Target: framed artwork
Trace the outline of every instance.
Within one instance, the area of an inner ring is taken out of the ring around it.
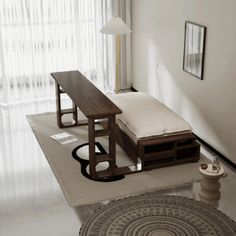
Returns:
[[[202,80],[203,79],[204,65],[205,42],[206,32],[206,27],[186,20],[185,25],[184,47],[183,66],[183,70]]]

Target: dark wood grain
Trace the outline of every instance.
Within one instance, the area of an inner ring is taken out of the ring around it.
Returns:
[[[134,162],[136,162],[137,161],[138,153],[140,153],[137,146],[133,141],[124,131],[120,129],[118,125],[116,125],[116,138],[117,142],[123,149]],[[139,147],[144,147],[140,145]]]
[[[61,72],[51,73],[52,76],[61,87],[73,101],[83,112],[88,118],[96,118],[105,117],[111,115],[122,113],[123,112],[98,89],[87,79],[78,71],[68,71],[66,72]]]
[[[162,136],[152,137],[138,140],[137,144],[122,130],[116,124],[116,137],[119,144],[126,152],[131,159],[136,162],[139,157],[141,159],[142,165],[143,170],[148,170],[165,166],[175,165],[177,164],[198,161],[200,156],[200,145],[196,141],[195,136],[190,132],[176,135]]]
[[[79,125],[77,117],[77,107],[81,110],[88,119],[88,128],[89,150],[89,165],[91,178],[95,180],[95,179],[111,177],[115,176],[120,175],[119,173],[124,171],[130,173],[129,167],[121,169],[117,168],[116,163],[116,150],[115,127],[115,115],[123,112],[114,104],[98,89],[78,71],[68,71],[66,72],[59,72],[50,74],[55,80],[56,84],[57,106],[57,114],[58,126],[61,128],[68,127],[63,125],[61,118],[63,114],[73,113],[73,119],[76,120],[76,125]],[[102,137],[104,136],[108,136],[109,146],[109,153],[105,155],[96,155],[95,151],[95,147],[96,137]],[[73,109],[61,109],[61,93],[66,93],[71,99],[74,105]],[[103,119],[107,120],[107,127],[102,130],[96,130],[95,127],[96,120],[100,120]],[[108,170],[104,171],[96,171],[96,165],[100,162],[104,162],[108,160],[109,166]]]
[[[93,180],[97,178],[96,171],[95,148],[95,134],[94,136],[95,126],[94,120],[93,118],[89,118],[88,120],[89,134],[89,162],[90,174]]]
[[[73,101],[72,103],[73,107],[69,109],[62,109],[61,106],[61,94],[65,93],[62,91],[59,84],[55,83],[56,87],[56,102],[57,120],[57,124],[59,128],[73,127],[78,125],[78,120],[77,107],[75,103]],[[73,120],[70,122],[63,122],[62,120],[62,116],[66,114],[72,114],[73,116]]]
[[[115,127],[115,117],[114,115],[110,117],[109,116],[108,123],[108,128],[110,132],[109,137],[109,151],[110,159],[111,159],[109,163],[110,167],[112,168],[112,170],[116,169],[116,144]]]

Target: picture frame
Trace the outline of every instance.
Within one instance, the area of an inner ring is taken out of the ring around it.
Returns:
[[[186,21],[185,24],[184,45],[183,66],[183,70],[199,79],[203,80],[204,66],[205,51],[206,31],[206,27],[202,25],[188,21]]]

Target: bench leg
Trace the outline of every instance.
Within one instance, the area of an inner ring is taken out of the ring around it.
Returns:
[[[88,122],[89,134],[88,132],[89,140],[89,162],[90,174],[92,178],[92,179],[96,179],[97,175],[96,174],[96,170],[95,153],[95,123],[93,118],[88,118]]]
[[[108,120],[108,129],[110,130],[109,141],[109,151],[110,163],[109,161],[110,167],[112,172],[114,172],[116,168],[116,144],[115,127],[115,116],[111,116]]]
[[[106,171],[98,173],[96,171],[96,166],[98,162],[98,160],[96,160],[95,147],[95,140],[96,136],[95,125],[95,120],[94,118],[90,118],[88,119],[89,137],[89,162],[90,174],[93,180],[94,179],[101,178],[107,176],[111,176],[115,175],[117,167],[116,166],[116,147],[115,126],[115,116],[110,116],[108,118],[109,142],[108,147],[109,145],[109,154],[108,152],[109,158],[108,160],[109,164],[109,169]]]
[[[60,86],[56,82],[55,86],[56,90],[56,100],[57,120],[57,124],[59,128],[63,128],[76,126],[78,125],[78,121],[77,108],[76,104],[72,101],[73,105],[74,106],[70,109],[62,109],[61,102],[61,94],[66,92],[61,90]],[[62,121],[62,116],[66,114],[72,114],[73,118],[74,119],[70,122],[66,122],[64,124]]]

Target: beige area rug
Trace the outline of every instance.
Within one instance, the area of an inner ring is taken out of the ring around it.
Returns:
[[[197,181],[201,179],[198,169],[199,165],[204,161],[202,156],[198,163],[191,163],[157,169],[150,171],[144,171],[139,173],[128,175],[123,179],[115,182],[110,182],[106,183],[102,182],[96,182],[88,179],[83,176],[80,171],[80,163],[72,157],[72,150],[79,145],[88,142],[87,126],[75,127],[73,128],[59,129],[56,124],[56,115],[52,113],[32,115],[27,117],[30,125],[40,145],[57,180],[70,206],[78,206],[87,205],[138,194],[166,189]],[[74,135],[78,140],[69,144],[63,145],[51,138],[51,135],[66,132]],[[117,144],[117,164],[119,167],[133,164],[122,149]],[[99,141],[106,150],[108,142],[106,138],[100,138],[95,141]]]

